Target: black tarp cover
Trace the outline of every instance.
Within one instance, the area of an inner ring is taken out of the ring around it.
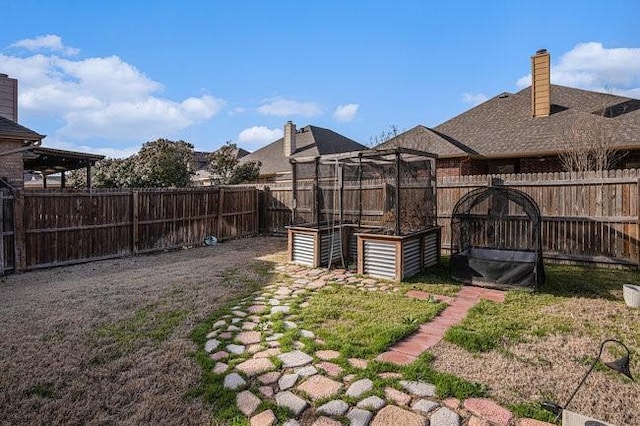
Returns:
[[[515,287],[533,290],[544,283],[544,269],[542,257],[541,230],[541,216],[538,206],[528,194],[515,189],[499,186],[475,189],[462,197],[454,207],[451,224],[452,235],[451,248],[451,273],[453,278],[464,283],[501,288],[510,288]]]

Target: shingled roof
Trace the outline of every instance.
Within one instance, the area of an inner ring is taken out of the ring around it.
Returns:
[[[42,140],[45,136],[37,133],[7,118],[0,116],[0,138],[13,139],[18,139],[30,142],[38,141]]]
[[[368,148],[353,140],[328,129],[308,125],[297,130],[296,137],[296,149],[291,157],[304,157],[364,150]],[[272,143],[245,156],[241,159],[241,163],[249,161],[260,161],[262,164],[260,171],[260,176],[266,176],[290,172],[291,168],[288,157],[284,155],[284,138],[280,138]]]
[[[618,149],[640,149],[640,100],[609,94],[595,92],[555,85],[551,85],[551,114],[547,117],[531,117],[531,87],[524,89],[514,94],[505,92],[431,129],[422,126],[418,126],[384,143],[381,147],[404,146],[436,153],[442,158],[468,156],[482,158],[525,157],[558,154],[566,144],[565,135],[567,130],[576,125],[605,127]]]

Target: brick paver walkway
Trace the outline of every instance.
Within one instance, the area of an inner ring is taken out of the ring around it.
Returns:
[[[485,299],[500,302],[504,302],[504,292],[497,290],[475,287],[464,286],[455,298],[443,296],[437,297],[438,300],[449,303],[448,307],[431,321],[422,325],[416,333],[397,343],[377,358],[380,360],[401,365],[405,365],[415,361],[418,356],[440,342],[448,329],[452,326],[460,323],[464,318],[469,310],[481,299]],[[428,293],[417,291],[409,291],[406,296],[422,299],[429,298]]]

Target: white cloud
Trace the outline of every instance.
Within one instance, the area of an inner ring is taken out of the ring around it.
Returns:
[[[253,149],[258,148],[268,143],[275,141],[283,136],[283,130],[278,128],[271,129],[265,126],[255,126],[243,130],[239,133],[238,140],[246,148]]]
[[[462,96],[462,101],[465,103],[470,104],[473,106],[479,105],[489,99],[489,98],[486,94],[480,93],[463,93]]]
[[[246,110],[245,108],[241,107],[235,107],[227,113],[229,116],[233,116],[241,114],[245,112]]]
[[[19,80],[19,102],[21,110],[28,116],[51,118],[60,122],[59,127],[53,131],[46,129],[37,129],[42,132],[53,133],[52,138],[74,141],[92,138],[114,141],[141,142],[159,137],[168,137],[178,131],[211,118],[221,110],[225,101],[208,94],[179,100],[167,99],[159,95],[164,86],[145,75],[135,67],[116,56],[79,59],[66,59],[53,55],[37,54],[26,56],[0,54],[0,69]],[[37,45],[28,43],[24,40],[15,44],[26,46]],[[54,42],[48,41],[51,46],[57,46],[53,35]]]
[[[605,48],[601,43],[590,42],[576,45],[572,50],[563,54],[557,63],[552,64],[551,75],[551,83],[601,92],[609,92],[621,95],[640,98],[640,48]],[[517,87],[522,88],[531,85],[531,74],[520,78],[517,82]]]
[[[357,113],[359,108],[359,104],[350,103],[345,105],[339,105],[333,113],[333,117],[336,121],[341,122],[348,122],[352,121],[355,117]]]
[[[62,43],[62,39],[57,35],[53,35],[49,34],[33,38],[20,40],[10,45],[9,47],[16,48],[22,48],[31,51],[39,51],[39,50],[55,52],[70,56],[77,55],[80,51],[79,49],[66,46]]]
[[[311,102],[302,102],[281,98],[274,98],[267,100],[264,104],[257,108],[257,112],[263,115],[284,116],[300,115],[306,117],[311,117],[319,115],[322,113],[322,108],[319,104]]]

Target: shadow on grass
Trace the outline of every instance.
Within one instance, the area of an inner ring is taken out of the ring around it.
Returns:
[[[636,270],[622,269],[608,269],[585,266],[574,266],[547,264],[545,268],[546,272],[546,283],[537,291],[560,297],[573,297],[596,298],[614,301],[621,301],[623,284],[640,282],[640,272]]]

